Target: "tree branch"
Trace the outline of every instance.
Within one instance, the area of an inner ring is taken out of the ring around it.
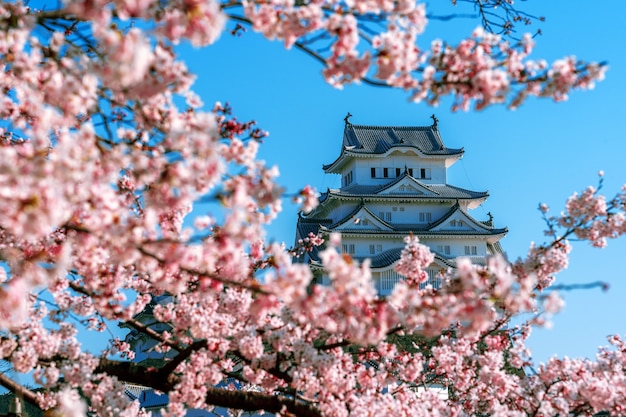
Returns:
[[[6,388],[13,393],[19,397],[36,406],[39,407],[38,398],[36,393],[16,382],[5,374],[0,372],[0,385]]]
[[[178,265],[178,269],[183,272],[187,273],[194,276],[203,276],[227,286],[231,286],[244,289],[256,294],[260,294],[269,295],[269,293],[263,289],[260,285],[250,284],[225,279],[219,276],[214,273],[210,273],[205,271],[201,271],[191,268]],[[157,261],[162,264],[166,264],[166,261],[157,255],[140,246],[137,249],[140,253]]]
[[[254,411],[263,410],[271,413],[288,412],[295,416],[304,417],[322,417],[321,412],[311,403],[300,401],[296,399],[276,394],[268,394],[255,391],[231,390],[224,388],[208,387],[205,399],[206,404],[216,406],[247,411]],[[115,376],[122,381],[143,385],[167,393],[174,389],[181,380],[174,374],[165,375],[163,368],[158,370],[129,362],[102,359],[94,373],[104,373]],[[1,379],[0,384],[4,385]]]
[[[303,402],[293,398],[289,398],[277,395],[273,395],[252,391],[242,391],[240,390],[232,391],[219,388],[208,388],[206,398],[206,403],[229,408],[250,411],[262,410],[272,413],[283,413],[286,411],[291,415],[302,417],[321,417],[322,413],[312,404]]]

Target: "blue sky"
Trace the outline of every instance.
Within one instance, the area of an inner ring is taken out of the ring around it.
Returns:
[[[235,39],[226,32],[215,45],[197,51],[181,45],[180,52],[198,78],[195,88],[209,109],[214,101],[230,102],[240,120],[253,119],[270,133],[261,150],[261,157],[271,165],[279,165],[282,182],[292,193],[308,183],[320,190],[339,186],[339,177],[322,173],[321,164],[332,162],[338,155],[343,131],[343,118],[349,110],[354,124],[403,125],[427,125],[431,123],[430,115],[436,113],[444,141],[448,147],[465,147],[465,157],[451,168],[449,179],[452,184],[478,191],[489,190],[491,196],[487,203],[472,212],[475,218],[485,219],[490,211],[497,226],[508,226],[510,233],[502,242],[509,258],[515,259],[525,254],[531,241],[544,242],[544,225],[537,209],[538,203],[545,202],[558,214],[571,193],[597,183],[597,171],[605,170],[605,192],[612,195],[626,182],[626,140],[626,121],[623,100],[626,95],[626,31],[626,3],[615,0],[594,5],[554,0],[548,2],[518,2],[519,6],[546,18],[533,56],[551,61],[569,55],[590,61],[608,61],[607,79],[588,92],[575,92],[567,102],[558,104],[546,99],[532,99],[515,112],[496,106],[480,112],[452,113],[448,101],[436,108],[407,102],[407,93],[362,85],[337,90],[325,84],[318,64],[297,50],[286,51],[279,42],[268,42],[250,31]],[[583,242],[575,243],[570,268],[556,278],[562,283],[581,283],[604,280],[612,286],[607,293],[596,289],[564,293],[566,308],[553,319],[554,329],[535,331],[529,343],[537,360],[543,361],[554,354],[573,357],[594,356],[598,345],[606,345],[606,335],[626,332],[626,289],[623,259],[626,255],[625,239],[609,242],[608,249],[598,250]],[[451,23],[432,22],[420,45],[426,48],[433,37],[453,43],[477,26],[477,21],[459,20]],[[268,230],[268,238],[293,244],[297,208],[285,200],[283,213]]]

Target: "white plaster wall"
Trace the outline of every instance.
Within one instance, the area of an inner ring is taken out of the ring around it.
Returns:
[[[346,174],[349,170],[353,169],[356,183],[364,185],[379,185],[384,184],[396,178],[396,169],[400,169],[400,175],[403,174],[405,167],[413,169],[413,177],[428,184],[445,184],[447,180],[445,162],[422,159],[414,156],[404,155],[390,155],[384,158],[356,159],[354,166],[352,164],[344,170],[342,176]],[[420,179],[420,168],[425,168],[430,169],[431,179]],[[376,178],[371,178],[371,167],[377,168]],[[383,178],[383,168],[388,168],[388,178]]]

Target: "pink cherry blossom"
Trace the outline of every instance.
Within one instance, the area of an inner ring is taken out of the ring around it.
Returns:
[[[81,398],[79,393],[75,390],[66,388],[60,392],[57,397],[57,405],[54,410],[61,415],[71,417],[82,417],[86,415],[87,408]]]
[[[573,89],[589,89],[604,76],[605,66],[565,57],[552,63],[530,58],[535,43],[529,34],[518,43],[479,27],[456,45],[434,40],[428,48],[419,45],[428,26],[426,5],[409,0],[309,1],[117,0],[113,1],[69,1],[40,9],[17,2],[0,3],[0,118],[0,259],[0,356],[11,372],[0,373],[0,384],[52,415],[146,416],[146,411],[126,393],[129,386],[143,386],[168,395],[169,404],[163,415],[184,415],[190,408],[239,410],[305,416],[398,415],[592,415],[603,411],[623,416],[626,399],[626,345],[620,336],[609,337],[610,347],[600,349],[596,360],[555,359],[534,367],[525,342],[534,326],[544,325],[564,305],[554,286],[559,272],[568,266],[572,236],[599,247],[626,232],[626,187],[610,199],[599,192],[602,184],[570,196],[563,213],[552,217],[547,206],[539,206],[548,226],[548,243],[531,245],[527,257],[512,262],[501,256],[491,256],[483,267],[459,257],[454,268],[442,273],[442,288],[422,287],[435,256],[411,235],[394,270],[405,277],[386,298],[377,294],[369,261],[340,253],[341,235],[308,234],[291,247],[267,239],[266,226],[279,214],[285,191],[279,182],[279,169],[257,159],[264,133],[253,121],[239,121],[227,103],[203,111],[201,99],[192,89],[194,76],[178,57],[175,44],[209,45],[218,41],[229,20],[264,37],[305,52],[323,65],[322,76],[335,88],[358,82],[404,89],[412,100],[437,104],[442,97],[453,96],[455,109],[484,108],[501,102],[515,108],[531,96],[564,100]],[[81,339],[119,324],[128,334],[126,341],[113,336],[99,352],[88,352]],[[317,190],[305,185],[293,198],[304,212],[317,209]],[[309,265],[301,261],[314,253],[320,260]],[[530,317],[517,326],[509,326],[516,316]],[[42,390],[30,390],[27,373]],[[502,2],[499,8],[512,13],[512,2]]]

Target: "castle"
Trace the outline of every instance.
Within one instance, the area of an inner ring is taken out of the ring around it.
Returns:
[[[429,280],[425,285],[440,286],[440,273],[456,266],[457,257],[466,257],[476,264],[484,264],[487,255],[503,252],[499,242],[507,234],[507,228],[494,228],[491,214],[486,222],[477,220],[468,212],[478,207],[488,198],[488,192],[471,191],[448,184],[448,169],[464,155],[464,149],[447,148],[441,138],[436,117],[432,115],[433,123],[429,126],[369,126],[351,124],[349,112],[346,118],[340,155],[331,163],[322,167],[325,173],[341,175],[341,187],[321,193],[319,206],[308,213],[300,213],[296,229],[296,242],[312,233],[327,236],[334,231],[342,234],[342,251],[357,260],[371,259],[372,276],[380,296],[388,295],[397,281],[404,278],[393,269],[405,245],[404,238],[410,234],[418,237],[421,243],[427,245],[435,255],[435,260],[427,269]],[[308,262],[317,282],[325,283],[327,280],[316,249],[300,258],[300,262]]]

